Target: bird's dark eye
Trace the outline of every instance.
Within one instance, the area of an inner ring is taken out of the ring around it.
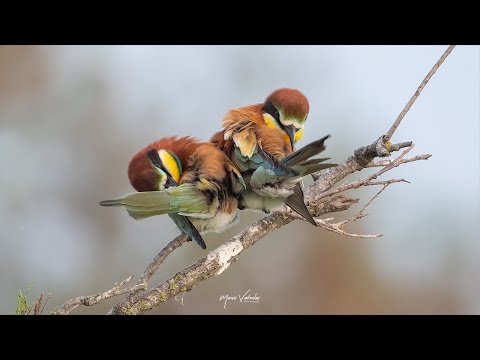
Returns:
[[[279,112],[277,109],[275,112],[275,118],[278,119],[279,119]]]

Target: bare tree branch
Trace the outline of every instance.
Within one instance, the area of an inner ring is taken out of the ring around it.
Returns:
[[[140,296],[141,296],[140,291],[146,289],[148,280],[152,277],[160,266],[169,255],[176,249],[183,245],[187,241],[191,240],[187,235],[181,234],[173,240],[164,248],[160,251],[149,265],[143,274],[138,281],[136,285],[139,286],[138,290],[134,291],[126,298],[116,305],[116,307],[122,308],[133,302],[137,301]]]
[[[389,141],[403,119],[430,79],[453,49],[454,46],[450,46],[421,83],[414,95],[406,105],[386,135],[381,136],[371,144],[357,149],[347,160],[335,167],[313,175],[314,183],[305,190],[305,202],[309,210],[316,217],[349,209],[352,205],[358,203],[359,199],[355,199],[339,193],[365,186],[383,185],[381,189],[351,218],[335,223],[330,222],[333,218],[316,220],[320,228],[351,237],[372,238],[383,236],[381,234],[365,235],[353,234],[341,229],[349,223],[367,216],[365,210],[390,184],[409,181],[402,179],[376,180],[379,176],[396,167],[410,162],[428,159],[432,155],[426,154],[405,158],[406,154],[414,148],[412,141],[393,144]],[[147,283],[168,255],[187,241],[185,236],[178,236],[162,250],[149,265],[134,287],[120,289],[131,277],[120,283],[115,284],[114,288],[105,292],[89,296],[83,296],[68,300],[56,313],[65,315],[81,304],[89,306],[111,297],[128,293],[128,296],[108,312],[108,314],[142,314],[181,293],[189,291],[208,278],[221,274],[237,259],[240,254],[271,232],[282,227],[300,216],[285,207],[281,211],[273,213],[256,222],[217,248],[211,251],[204,257],[157,286],[147,290]],[[331,188],[337,183],[353,173],[369,167],[382,167],[381,169],[363,179]],[[406,149],[393,160],[373,161],[378,157],[386,157],[402,149]]]
[[[350,237],[363,238],[376,238],[381,237],[384,235],[382,234],[359,234],[349,233],[341,229],[341,227],[338,223],[336,224],[331,224],[324,220],[320,219],[316,219],[316,221],[320,227],[326,230],[343,235]]]
[[[451,52],[454,49],[455,45],[450,45],[444,53],[426,76],[412,97],[408,102],[391,127],[388,131],[386,136],[387,140],[391,139],[394,133],[402,120],[421,93],[426,85],[441,65]]]
[[[95,294],[93,295],[76,297],[65,302],[56,312],[56,314],[61,315],[67,314],[73,310],[80,305],[91,306],[97,304],[102,301],[119,295],[135,292],[144,287],[143,285],[135,285],[131,287],[121,289],[122,286],[133,278],[133,274],[130,277],[123,281],[115,284],[113,288],[104,292]]]
[[[352,189],[356,189],[360,187],[365,185],[372,180],[373,180],[387,171],[392,169],[406,162],[400,162],[403,158],[414,146],[413,142],[412,145],[402,152],[402,154],[386,166],[380,170],[364,179],[342,185],[336,188],[329,191],[318,192],[318,191],[315,192],[314,201],[317,201],[323,198],[348,190]],[[336,171],[335,170],[339,167],[331,168],[331,169],[321,176],[316,181],[321,181],[325,175],[329,178],[329,183],[333,181],[332,179],[338,179],[338,176],[335,176]],[[348,167],[348,171],[352,173],[356,170],[356,167],[351,166],[350,162],[353,160],[347,160],[344,166]],[[426,154],[422,158],[428,159],[431,155]],[[339,170],[342,175],[346,172],[342,169]],[[380,137],[377,141],[383,142]],[[371,156],[370,154],[365,156]],[[339,166],[340,168],[343,164]],[[362,163],[364,162],[360,160]]]
[[[235,261],[238,255],[256,243],[265,236],[271,232],[291,222],[295,218],[284,212],[275,212],[258,221],[216,249],[209,252],[206,256],[172,277],[161,284],[147,291],[134,301],[124,303],[123,306],[116,306],[107,314],[129,314],[133,315],[143,313],[168,300],[175,297],[178,293],[189,291],[205,280],[213,276],[219,275],[229,267],[231,263]],[[323,207],[324,211],[331,211],[337,209],[341,211],[345,209],[345,197],[337,197],[336,201],[331,201]]]
[[[403,159],[400,162],[401,164],[419,160],[427,160],[432,155],[428,154],[424,154],[422,155],[418,155],[411,158]],[[383,167],[387,166],[391,164],[391,160],[384,160],[380,161],[373,161],[369,163],[366,167]]]
[[[381,193],[390,185],[394,183],[404,182],[409,183],[407,180],[403,179],[389,179],[391,180],[383,181],[371,181],[366,183],[365,186],[376,185],[383,185],[382,189],[375,194],[363,207],[353,218],[350,218],[336,224],[340,227],[342,227],[349,223],[349,222],[356,221],[368,215],[369,214],[364,214],[366,209],[374,200],[378,198]]]
[[[146,290],[148,280],[154,275],[156,271],[166,258],[176,249],[189,240],[188,236],[181,234],[172,241],[156,255],[143,274],[134,286],[122,289],[120,288],[132,279],[133,275],[121,282],[115,284],[113,288],[105,292],[87,296],[82,296],[71,299],[64,303],[55,313],[59,315],[66,315],[80,305],[91,306],[109,298],[125,294],[129,294],[129,296],[121,302],[128,303],[137,299],[136,295],[142,290]]]

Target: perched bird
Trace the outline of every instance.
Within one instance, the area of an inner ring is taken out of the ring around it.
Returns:
[[[202,142],[189,137],[167,137],[154,142],[141,150],[133,157],[129,165],[128,174],[131,184],[139,192],[126,195],[116,199],[101,201],[100,206],[123,206],[134,219],[141,219],[157,215],[168,214],[183,233],[195,240],[205,250],[206,245],[200,233],[210,231],[222,231],[237,220],[238,194],[245,189],[245,183],[238,169],[224,153],[208,142]]]
[[[245,180],[248,188],[239,196],[239,209],[246,208],[260,210],[268,213],[285,203],[311,223],[317,224],[304,204],[301,182],[302,177],[319,170],[334,166],[335,164],[322,163],[325,159],[308,159],[325,149],[325,141],[329,136],[314,142],[295,152],[294,145],[302,137],[304,125],[309,112],[309,103],[306,97],[298,90],[283,88],[275,91],[267,97],[264,103],[237,108],[228,111],[224,117],[222,130],[213,135],[210,141],[223,151],[237,166]]]

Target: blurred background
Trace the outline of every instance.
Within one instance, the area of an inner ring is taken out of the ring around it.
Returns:
[[[219,128],[224,113],[231,108],[262,102],[269,93],[280,87],[298,88],[309,98],[311,111],[300,146],[331,133],[326,154],[340,163],[357,148],[370,143],[386,132],[446,46],[0,46],[0,314],[15,313],[18,289],[30,288],[29,299],[32,303],[41,291],[52,294],[45,313],[72,297],[104,291],[134,273],[137,280],[149,262],[179,232],[167,215],[134,222],[124,210],[99,207],[98,201],[132,192],[126,172],[131,157],[141,148],[157,138],[170,135],[191,135],[206,140]],[[381,178],[402,177],[412,182],[392,185],[368,209],[369,216],[345,229],[356,233],[383,233],[384,237],[376,239],[346,238],[298,221],[272,233],[242,255],[237,262],[219,277],[211,278],[190,292],[157,308],[149,314],[480,314],[479,171],[479,46],[458,46],[435,74],[394,135],[393,142],[412,141],[416,144],[410,155],[431,153],[431,160],[402,165]],[[150,282],[153,286],[207,254],[190,242],[172,254]],[[205,234],[209,249],[213,249],[262,216],[243,211],[240,223],[223,234]],[[356,213],[379,189],[371,187],[346,193],[361,198],[361,202],[346,212],[332,214],[338,222]],[[104,314],[121,299],[115,298],[93,307],[76,309],[72,314]],[[261,297],[258,304],[218,301],[222,295],[237,296],[249,291]],[[375,170],[367,169],[346,179],[350,182]]]

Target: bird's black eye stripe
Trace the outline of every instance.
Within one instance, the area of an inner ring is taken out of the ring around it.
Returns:
[[[159,156],[158,152],[154,149],[151,150],[147,152],[147,156],[154,166],[155,166],[163,170],[163,164]]]
[[[269,114],[278,122],[280,122],[280,116],[279,112],[275,107],[271,101],[269,101],[265,103],[265,104],[262,108],[262,110]]]
[[[163,165],[162,159],[160,159],[160,155],[158,155],[158,151],[154,149],[153,149],[148,152],[147,151],[147,156],[150,160],[152,163],[152,165],[158,168],[164,172],[167,176],[167,179],[164,186],[167,189],[172,186],[177,186],[178,184],[173,178],[169,171]]]
[[[157,150],[153,149],[147,152],[147,156],[153,165],[161,170],[166,173],[168,179],[167,183],[173,183],[174,185],[178,185],[177,184],[170,173],[163,164]]]

